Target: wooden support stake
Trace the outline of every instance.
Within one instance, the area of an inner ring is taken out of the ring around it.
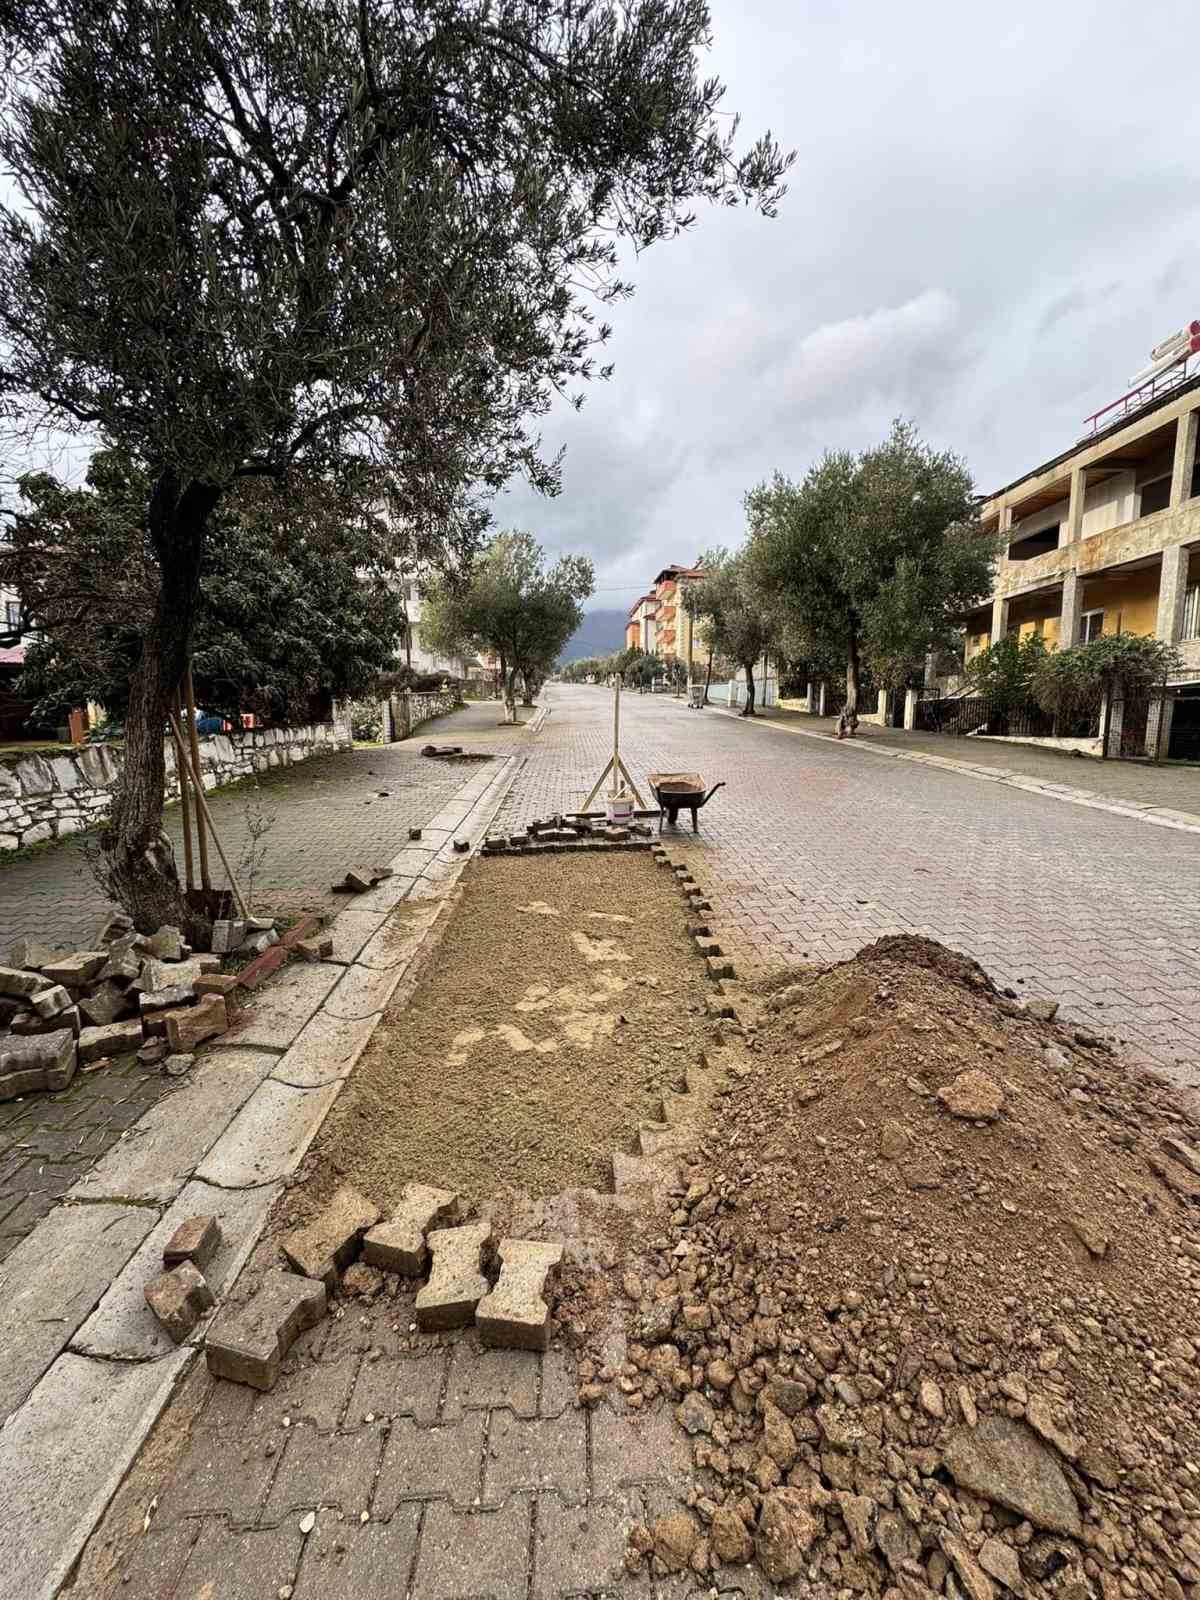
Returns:
[[[204,792],[200,775],[201,767],[192,671],[189,663],[185,676],[184,683],[192,764],[192,772],[197,798],[197,838],[199,857],[201,885],[205,891],[212,891],[205,824],[209,814],[204,799]]]
[[[620,792],[620,779],[623,778],[640,807],[645,805],[635,783],[624,764],[619,753],[619,737],[621,680],[618,673],[614,689],[614,710],[613,753],[583,804],[582,811],[587,811],[611,772],[613,786],[609,792],[614,795]]]
[[[177,755],[177,765],[179,781],[186,884],[188,891],[193,891],[195,887],[193,848],[190,817],[191,807],[189,792],[189,776],[186,767],[180,763]],[[178,689],[174,699],[176,719],[182,723],[182,698]]]
[[[242,917],[248,919],[251,915],[226,856],[208,807],[206,796],[198,778],[198,769],[192,769],[190,773],[195,788],[198,811],[198,822],[202,815],[206,821],[230,884],[233,896]],[[185,766],[189,766],[189,758],[177,720],[171,714],[170,719],[171,729],[176,743],[178,758]]]

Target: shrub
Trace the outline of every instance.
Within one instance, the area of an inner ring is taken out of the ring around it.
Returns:
[[[382,711],[378,702],[367,700],[352,700],[349,707],[352,737],[357,741],[376,743],[382,739]]]

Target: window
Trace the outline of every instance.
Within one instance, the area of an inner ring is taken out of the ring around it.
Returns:
[[[20,602],[15,600],[6,600],[4,604],[5,608],[5,626],[10,631],[14,631],[20,626]]]
[[[1104,612],[1102,608],[1083,612],[1080,621],[1079,642],[1087,643],[1101,636],[1103,629]]]
[[[1200,639],[1200,582],[1189,586],[1185,593],[1182,630],[1182,638],[1187,639]]]
[[[1140,497],[1140,516],[1146,516],[1166,508],[1170,502],[1171,474],[1167,475],[1142,485]]]

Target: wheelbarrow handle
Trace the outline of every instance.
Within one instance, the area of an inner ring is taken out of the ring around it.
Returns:
[[[721,781],[716,784],[708,792],[700,804],[704,805],[720,787],[725,786],[725,782]]]

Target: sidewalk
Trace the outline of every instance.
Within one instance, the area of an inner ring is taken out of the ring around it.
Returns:
[[[854,739],[841,741],[841,747],[925,762],[1035,790],[1063,800],[1112,808],[1118,815],[1143,815],[1146,821],[1200,828],[1200,767],[1085,758],[1006,741],[925,734],[861,723]],[[818,718],[802,712],[773,708],[756,713],[755,722],[799,734],[836,741],[837,718]],[[738,718],[739,713],[710,705],[705,711]]]
[[[333,925],[334,959],[317,965],[292,964],[255,998],[233,1030],[201,1055],[186,1085],[146,1114],[12,1253],[0,1275],[0,1478],[7,1490],[6,1518],[0,1528],[0,1600],[50,1600],[64,1581],[162,1409],[194,1361],[203,1327],[177,1349],[149,1313],[141,1293],[173,1229],[188,1215],[218,1214],[224,1241],[206,1273],[217,1296],[233,1283],[254,1248],[272,1203],[294,1172],[396,989],[420,954],[468,857],[452,850],[455,837],[480,841],[520,762],[513,758],[458,775],[455,795],[391,861],[393,875],[342,912]],[[280,1588],[246,1589],[247,1571],[224,1594],[277,1594]],[[143,1593],[165,1596],[173,1586],[156,1576]],[[205,1493],[227,1495],[233,1487],[224,1473]]]

